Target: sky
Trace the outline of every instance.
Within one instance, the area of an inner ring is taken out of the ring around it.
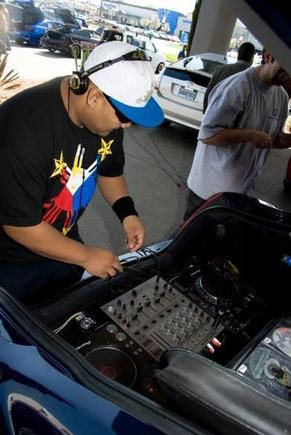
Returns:
[[[155,8],[163,8],[173,10],[184,13],[185,14],[193,11],[195,6],[196,0],[124,0],[126,3],[134,5],[135,4],[141,6],[149,6]]]

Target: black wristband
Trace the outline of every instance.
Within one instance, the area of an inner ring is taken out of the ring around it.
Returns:
[[[122,223],[124,219],[128,216],[133,215],[138,216],[138,214],[135,208],[133,200],[130,196],[126,196],[118,199],[112,206],[112,208],[115,213],[119,219],[121,223]]]

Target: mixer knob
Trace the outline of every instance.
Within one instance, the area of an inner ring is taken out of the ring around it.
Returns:
[[[164,283],[163,288],[166,290],[168,288],[168,284],[166,283]]]
[[[145,302],[145,306],[149,306],[151,302],[148,298]]]
[[[131,294],[133,298],[136,298],[137,297],[137,293],[136,290],[132,290]]]
[[[139,303],[137,307],[137,311],[142,311],[143,309],[143,304],[141,303]]]
[[[127,337],[124,333],[120,332],[121,333],[117,333],[115,336],[116,340],[120,342],[121,342],[125,341]]]
[[[127,307],[126,303],[125,302],[122,306],[122,311],[126,311]]]
[[[134,299],[131,299],[130,304],[132,307],[136,304],[135,303]]]
[[[160,297],[156,297],[154,300],[154,304],[155,302],[156,304],[160,302]]]
[[[133,313],[131,316],[131,318],[132,320],[136,320],[138,317],[137,313]]]
[[[108,326],[107,324],[106,331],[107,331],[112,334],[116,334],[118,330],[118,328],[113,324],[109,324]]]
[[[118,319],[122,319],[122,314],[120,312],[117,317]]]
[[[122,302],[119,298],[117,301],[117,305],[120,306],[121,306]]]

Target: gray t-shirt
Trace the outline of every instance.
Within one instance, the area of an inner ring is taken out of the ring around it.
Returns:
[[[282,129],[288,114],[288,95],[281,86],[267,86],[259,79],[254,68],[249,68],[244,71],[227,78],[213,89],[209,97],[209,105],[204,116],[199,134],[197,147],[188,180],[188,187],[199,196],[205,199],[217,192],[231,192],[248,193],[253,186],[257,177],[260,173],[268,156],[269,150],[256,148],[250,143],[243,142],[225,146],[206,145],[201,141],[217,134],[226,128],[245,128],[263,131],[270,135],[273,141]]]

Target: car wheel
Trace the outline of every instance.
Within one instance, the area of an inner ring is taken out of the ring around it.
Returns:
[[[165,64],[162,62],[160,63],[159,63],[156,69],[155,73],[158,74],[165,68]]]
[[[56,51],[56,49],[51,48],[48,49],[51,53],[55,53]]]
[[[71,56],[74,58],[80,58],[81,54],[81,47],[77,44],[73,44],[71,47]]]

